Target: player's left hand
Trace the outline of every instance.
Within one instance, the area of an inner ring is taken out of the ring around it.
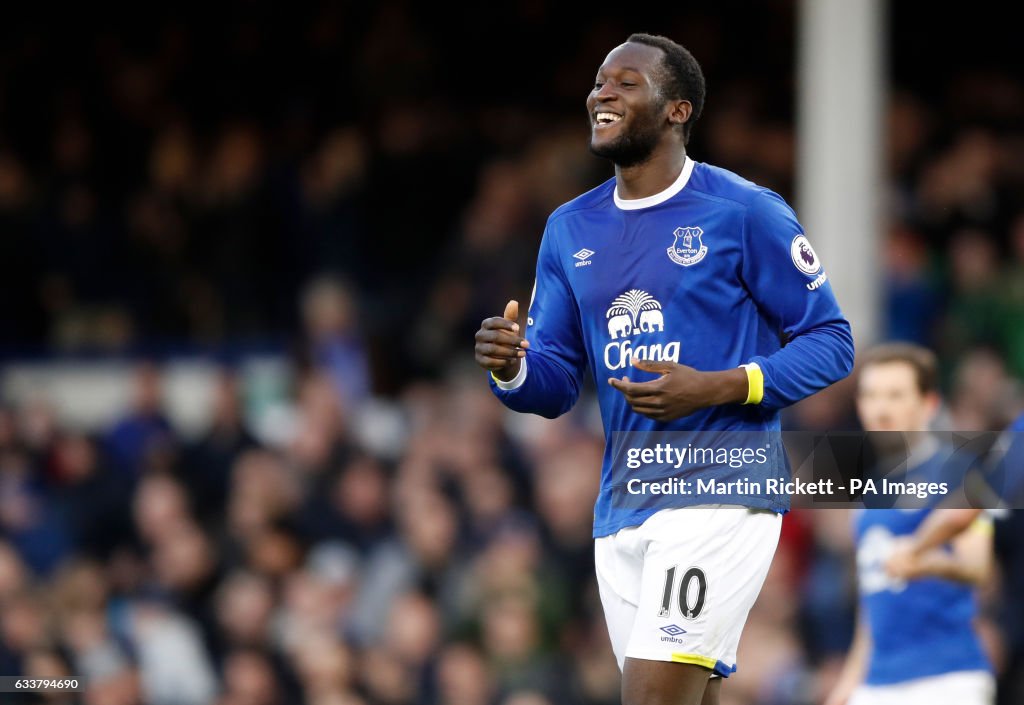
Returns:
[[[664,422],[681,418],[715,403],[709,397],[709,390],[703,373],[691,367],[669,361],[665,362],[651,361],[633,358],[632,365],[637,369],[658,374],[659,378],[645,382],[630,382],[626,376],[621,379],[609,378],[609,384],[623,394],[634,411],[655,420]]]

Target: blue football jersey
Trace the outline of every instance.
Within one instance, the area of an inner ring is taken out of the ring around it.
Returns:
[[[657,444],[663,431],[779,433],[779,410],[848,375],[853,363],[853,343],[849,325],[839,309],[826,274],[793,212],[781,197],[730,172],[687,158],[678,180],[663,192],[644,199],[620,200],[614,178],[558,208],[548,219],[538,255],[537,274],[524,336],[531,342],[516,380],[490,386],[501,401],[513,410],[554,418],[573,407],[588,368],[596,383],[606,439],[601,488],[595,509],[595,538],[641,523],[659,509],[717,501],[698,494],[661,494],[639,505],[618,501],[631,473],[612,457],[614,434],[628,433],[631,445]],[[685,364],[702,371],[718,371],[754,362],[763,373],[764,391],[760,404],[714,406],[666,424],[635,413],[607,378],[627,376],[634,381],[646,381],[656,376],[631,367],[632,357]],[[724,480],[788,475],[788,462],[779,442],[767,452],[767,462],[736,468],[721,463],[706,465],[698,471]],[[789,498],[762,486],[719,502],[786,511]]]
[[[866,620],[873,645],[865,681],[869,685],[883,685],[959,671],[987,670],[991,669],[972,625],[978,611],[972,587],[954,581],[932,578],[905,581],[891,578],[883,567],[891,552],[894,538],[912,534],[924,520],[931,509],[865,509],[855,512],[855,529],[860,607],[862,618]],[[924,478],[940,476],[953,453],[951,447],[943,446],[913,473]]]

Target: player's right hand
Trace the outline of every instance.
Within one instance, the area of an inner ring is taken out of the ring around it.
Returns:
[[[506,306],[503,317],[486,318],[475,336],[475,360],[481,367],[494,373],[496,377],[505,381],[513,379],[519,371],[521,360],[525,355],[530,343],[519,335],[520,326],[517,322],[518,316],[518,301],[510,300]]]
[[[893,542],[892,549],[884,565],[886,571],[890,577],[903,580],[911,579],[919,576],[919,557],[914,549],[914,541],[908,537],[897,537]]]

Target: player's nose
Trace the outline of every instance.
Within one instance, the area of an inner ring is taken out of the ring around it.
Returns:
[[[618,94],[610,82],[605,82],[594,94],[595,99],[597,102],[604,103],[614,100],[618,97]]]

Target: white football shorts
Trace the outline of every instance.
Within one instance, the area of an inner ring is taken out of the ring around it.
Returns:
[[[848,705],[992,705],[995,701],[996,686],[993,676],[985,671],[961,671],[921,678],[891,685],[879,686],[860,686],[850,698]]]
[[[778,544],[782,516],[772,511],[729,505],[704,505],[661,510],[641,524],[595,540],[595,562],[599,590],[611,641],[621,671],[626,657],[662,661],[696,664],[712,670],[717,675],[726,677],[736,670],[736,655],[742,628],[764,582]]]

